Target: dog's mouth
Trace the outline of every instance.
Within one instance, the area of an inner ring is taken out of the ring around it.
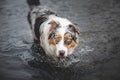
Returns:
[[[59,56],[58,58],[62,60],[66,58],[65,56]]]

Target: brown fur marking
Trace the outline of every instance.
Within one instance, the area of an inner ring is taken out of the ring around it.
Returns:
[[[72,40],[72,42],[68,45],[65,46],[69,49],[75,47],[75,43],[76,44],[74,40]]]
[[[65,34],[65,36],[64,37],[66,41],[68,38],[69,40],[70,36],[69,34]]]
[[[57,36],[56,34],[56,38],[60,39],[61,41],[62,37],[61,34],[58,34]]]
[[[51,24],[50,31],[54,30],[56,28],[58,24],[57,23],[53,21],[53,22],[48,23]]]
[[[70,44],[66,44],[66,47],[69,49],[75,47],[75,43],[76,44],[74,40],[72,40]],[[66,34],[64,38],[66,40],[70,38],[70,35],[68,34]]]
[[[54,38],[52,38],[49,40],[49,44],[52,45],[56,45],[57,43]],[[62,38],[61,34],[59,34],[55,36],[57,39],[61,40]]]
[[[55,38],[51,38],[49,41],[49,45],[56,45],[56,43],[54,39]]]

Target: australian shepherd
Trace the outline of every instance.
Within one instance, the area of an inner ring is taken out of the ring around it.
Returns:
[[[27,0],[27,2],[30,8],[30,10],[28,14],[28,21],[30,25],[30,27],[32,31],[34,42],[38,44],[42,47],[45,52],[45,54],[53,58],[53,59],[57,58],[62,59],[64,59],[70,55],[76,47],[78,43],[78,41],[79,37],[78,39],[79,30],[77,26],[70,21],[68,19],[57,16],[55,13],[48,9],[42,7],[40,4],[39,0]]]

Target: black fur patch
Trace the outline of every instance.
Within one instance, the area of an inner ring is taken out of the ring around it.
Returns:
[[[30,12],[29,12],[27,17],[29,25],[30,24],[31,25],[30,15]],[[31,30],[32,28],[30,25]]]
[[[70,31],[75,33],[79,34],[79,29],[74,25],[70,24],[68,28]]]
[[[77,41],[77,37],[74,35],[72,35],[72,39],[76,42],[75,43],[77,43],[76,39]]]
[[[35,21],[34,30],[35,34],[39,41],[40,35],[40,31],[39,33],[40,26],[43,22],[47,20],[47,18],[43,17],[38,17]]]
[[[55,33],[54,32],[50,33],[50,34],[48,38],[49,39],[55,37]]]
[[[27,0],[28,5],[33,5],[37,6],[40,5],[40,1],[38,0]]]
[[[49,11],[45,11],[43,15],[40,15],[40,17],[36,18],[35,22],[34,29],[35,34],[39,41],[40,35],[40,31],[39,33],[40,25],[47,20],[47,17],[46,16],[53,14],[55,14],[53,12]]]

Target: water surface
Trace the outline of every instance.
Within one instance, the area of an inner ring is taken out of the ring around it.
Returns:
[[[63,17],[65,17],[72,21],[72,22],[77,23],[81,31],[80,36],[80,42],[78,47],[73,54],[74,55],[71,55],[69,60],[64,65],[66,66],[51,63],[51,61],[47,60],[46,57],[42,56],[42,52],[40,52],[32,46],[33,42],[31,33],[28,22],[26,17],[29,10],[25,0],[2,0],[4,1],[0,1],[0,79],[3,80],[119,80],[120,78],[120,44],[120,1],[118,0],[41,0],[42,5],[46,5],[48,7],[52,9],[58,14]]]

